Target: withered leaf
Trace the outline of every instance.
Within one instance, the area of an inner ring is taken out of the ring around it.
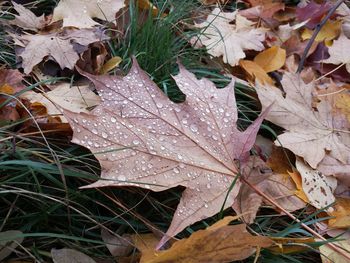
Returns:
[[[217,89],[213,83],[206,79],[198,80],[195,76],[180,65],[180,73],[174,78],[178,86],[187,96],[187,100],[181,104],[176,104],[169,100],[134,60],[133,66],[127,76],[96,76],[84,73],[93,82],[102,99],[102,103],[89,114],[78,114],[67,111],[63,114],[69,121],[74,132],[73,141],[90,149],[99,161],[102,167],[101,179],[86,187],[121,186],[137,186],[156,191],[162,191],[180,185],[186,187],[163,242],[170,236],[174,236],[190,224],[218,213],[224,203],[228,190],[238,171],[236,162],[240,161],[243,167],[249,156],[249,152],[255,141],[256,135],[265,113],[242,133],[236,128],[237,114],[233,85],[233,80],[225,89]],[[229,194],[225,207],[232,205],[241,184],[239,179]]]
[[[44,15],[38,17],[30,10],[24,7],[24,6],[12,1],[14,8],[18,13],[20,15],[15,15],[15,19],[10,21],[11,24],[18,26],[22,28],[27,29],[34,31],[37,31],[42,28],[46,26],[47,22]]]
[[[53,21],[57,21],[63,19],[63,27],[89,28],[99,24],[91,18],[98,18],[102,20],[106,20],[110,22],[114,22],[116,13],[124,6],[124,0],[103,0],[99,1],[93,0],[61,0],[54,10],[53,17]]]
[[[22,66],[26,74],[30,73],[34,66],[38,64],[46,57],[57,62],[62,69],[66,68],[73,69],[76,63],[79,58],[79,54],[86,50],[88,45],[95,42],[106,40],[108,38],[101,30],[96,28],[97,29],[82,29],[80,30],[66,29],[61,32],[54,33],[43,35],[17,35],[11,34],[15,41],[15,43],[18,47],[16,50],[17,55],[22,58]]]
[[[329,158],[338,162],[337,167],[350,164],[350,147],[348,137],[348,131],[349,127],[344,127],[344,123],[338,121],[336,117],[332,115],[332,104],[327,100],[323,99],[317,103],[316,108],[313,107],[313,101],[314,83],[305,84],[298,74],[285,73],[282,80],[282,84],[286,95],[284,98],[282,91],[274,87],[257,83],[256,88],[259,98],[264,108],[274,102],[272,109],[266,118],[276,124],[282,127],[286,130],[283,134],[279,135],[275,143],[290,150],[295,154],[303,158],[313,169],[323,165],[321,163]],[[326,174],[333,174],[330,170]],[[317,169],[322,172],[321,167]],[[336,168],[334,164],[334,173]]]
[[[180,263],[214,262],[218,263],[223,262],[228,262],[245,259],[252,255],[258,247],[268,247],[272,245],[272,241],[267,237],[251,235],[246,229],[245,224],[231,225],[227,225],[236,218],[229,216],[221,220],[204,230],[200,230],[194,233],[190,237],[175,242],[170,249],[163,251],[159,251],[152,253],[146,253],[147,257],[141,256],[141,262],[154,263],[163,263],[167,262]]]

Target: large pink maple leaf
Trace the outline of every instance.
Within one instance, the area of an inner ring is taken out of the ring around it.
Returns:
[[[229,193],[230,187],[240,170],[238,166],[244,165],[248,159],[250,149],[254,144],[257,133],[265,113],[243,132],[237,129],[237,111],[233,81],[225,88],[218,90],[212,82],[204,78],[200,80],[179,64],[180,73],[174,78],[178,86],[186,96],[186,102],[176,104],[167,97],[138,65],[135,59],[131,70],[125,77],[104,75],[98,76],[81,73],[92,80],[103,102],[88,114],[64,111],[64,115],[69,121],[74,132],[72,141],[90,149],[102,166],[101,179],[94,183],[85,187],[128,186],[136,186],[156,191],[161,191],[181,185],[185,187],[171,224],[161,244],[193,223],[211,216],[219,212],[225,202],[224,208],[231,206],[240,189],[241,181],[237,179],[233,188]]]

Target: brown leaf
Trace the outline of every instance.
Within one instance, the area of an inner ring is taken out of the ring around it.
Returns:
[[[240,161],[243,168],[249,156],[249,151],[254,144],[257,132],[265,113],[242,133],[236,128],[237,114],[232,81],[225,89],[217,89],[213,83],[206,79],[197,80],[195,76],[180,65],[180,73],[174,78],[178,86],[187,96],[187,100],[181,104],[172,103],[139,66],[135,60],[133,66],[127,77],[107,76],[96,76],[82,73],[93,81],[102,99],[102,103],[89,114],[78,114],[66,111],[64,115],[69,121],[74,131],[73,142],[85,146],[93,152],[109,151],[96,156],[102,167],[101,179],[87,187],[120,186],[137,186],[156,191],[162,191],[180,185],[186,187],[176,211],[172,222],[162,243],[170,236],[174,236],[190,224],[218,213],[223,205],[229,188],[237,173],[236,161]],[[225,209],[231,205],[238,192],[241,182],[237,181],[225,204]]]
[[[282,80],[283,89],[286,93],[285,98],[279,89],[269,86],[257,83],[256,88],[260,101],[264,108],[274,102],[271,112],[268,115],[267,119],[286,130],[283,134],[278,136],[275,144],[280,145],[290,150],[295,154],[302,157],[313,168],[317,168],[321,172],[325,172],[319,167],[328,158],[334,159],[338,164],[339,170],[350,164],[350,147],[348,137],[348,131],[349,127],[344,127],[344,123],[337,120],[331,113],[333,104],[328,100],[320,98],[322,100],[316,104],[316,108],[313,107],[314,81],[306,85],[298,75],[289,73],[285,73]],[[329,170],[326,175],[333,174]],[[349,174],[345,169],[343,172]],[[336,169],[332,171],[338,173]]]
[[[0,69],[0,89],[2,89],[2,92],[8,94],[12,95],[15,93],[20,91],[25,88],[25,86],[22,82],[23,78],[23,74],[18,71],[19,70],[9,69]],[[3,90],[3,88],[5,85],[10,86],[12,89],[12,94],[10,91],[10,93]]]
[[[294,196],[295,186],[286,173],[272,173],[265,164],[261,160],[256,158],[253,164],[254,169],[244,172],[246,180],[255,187],[269,196],[277,203],[287,211],[294,211],[302,208],[306,205],[300,199]],[[243,214],[243,218],[247,224],[252,224],[260,207],[264,201],[262,197],[255,192],[252,188],[247,185],[242,185],[239,193],[233,205],[233,209],[239,214]]]
[[[305,246],[309,243],[314,243],[316,239],[309,237],[293,238],[289,237],[285,238],[281,237],[270,237],[274,242],[276,244],[266,249],[276,254],[284,254],[300,252],[304,252],[310,249],[309,247]]]
[[[15,15],[15,19],[10,21],[11,24],[18,26],[24,29],[28,29],[33,31],[37,31],[47,25],[47,22],[44,15],[37,17],[33,12],[26,8],[24,6],[12,1],[14,8],[18,13],[20,15]]]
[[[95,106],[100,102],[99,96],[92,92],[87,85],[75,86],[71,87],[69,83],[60,83],[51,91],[44,93],[37,93],[33,91],[28,91],[20,95],[20,98],[28,100],[32,105],[38,103],[45,109],[45,113],[40,115],[56,116],[62,123],[67,122],[64,117],[61,117],[62,114],[60,109],[63,108],[77,113],[82,112],[88,112],[87,108]]]
[[[190,237],[175,242],[169,250],[153,252],[153,256],[150,252],[145,258],[142,254],[141,262],[153,263],[172,262],[182,263],[209,262],[229,262],[237,260],[242,260],[249,257],[255,252],[257,248],[272,246],[272,241],[267,237],[251,235],[246,229],[245,224],[232,225],[228,225],[231,221],[236,219],[236,217],[227,217],[204,230],[200,230],[194,233]]]
[[[196,24],[196,27],[201,28],[201,30],[198,36],[200,43],[207,47],[208,53],[216,57],[223,56],[223,61],[233,66],[237,65],[240,59],[244,58],[245,56],[244,50],[255,50],[260,51],[264,49],[264,45],[262,43],[265,39],[265,35],[266,29],[262,28],[254,28],[254,23],[250,21],[236,12],[229,13],[221,12],[220,8],[216,7],[203,23]]]
[[[52,249],[51,252],[52,259],[54,263],[96,263],[93,259],[79,251],[72,249],[64,248],[62,249]]]
[[[106,0],[102,1],[88,0],[61,0],[54,10],[53,17],[53,22],[63,19],[63,27],[90,28],[99,24],[91,18],[97,18],[111,22],[115,21],[115,15],[124,5],[124,0]]]
[[[107,36],[99,29],[82,29],[80,30],[66,29],[60,32],[44,35],[12,35],[15,41],[15,44],[20,47],[16,50],[17,55],[22,58],[22,66],[26,74],[30,73],[35,65],[39,64],[45,57],[55,60],[60,65],[61,69],[67,68],[72,69],[74,68],[75,64],[79,58],[79,54],[86,50],[89,44],[95,42],[106,40]]]
[[[336,202],[334,206],[333,205],[334,211],[330,212],[329,213],[330,216],[334,216],[336,218],[329,219],[328,224],[330,226],[336,228],[349,228],[350,226],[350,199],[348,198],[336,198]]]
[[[257,80],[264,84],[273,85],[274,83],[273,81],[262,67],[253,61],[245,60],[240,60],[239,63],[240,66],[248,73],[250,81],[255,82],[255,80]]]

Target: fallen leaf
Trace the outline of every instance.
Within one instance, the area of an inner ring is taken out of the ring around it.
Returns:
[[[337,228],[349,228],[350,226],[350,199],[348,198],[342,198],[338,197],[334,206],[333,205],[334,211],[329,212],[327,213],[331,216],[336,217],[328,220],[328,224],[330,227]]]
[[[340,241],[334,241],[331,243],[343,249],[346,254],[348,254],[348,257],[346,258],[335,251],[330,247],[326,245],[323,245],[319,247],[319,248],[321,255],[322,263],[347,263],[349,262],[350,252],[350,244],[349,240],[344,240]]]
[[[330,57],[321,61],[324,63],[328,63],[337,65],[341,64],[345,64],[347,71],[350,72],[350,56],[348,48],[350,44],[350,39],[349,39],[343,34],[341,34],[338,39],[333,41],[333,45],[328,48],[328,50]]]
[[[332,21],[328,20],[324,26],[321,29],[317,35],[315,39],[315,41],[319,42],[324,41],[332,40],[339,36],[339,35],[341,31],[341,21],[337,20],[336,21]],[[313,31],[307,28],[302,32],[301,36],[303,40],[307,40],[311,38]]]
[[[260,82],[264,84],[273,85],[274,83],[273,81],[263,68],[253,61],[245,60],[240,60],[239,63],[240,66],[246,71],[249,76],[250,81],[255,82],[255,80],[259,80]]]
[[[340,94],[336,94],[335,99],[335,108],[339,110],[340,110],[341,114],[345,115],[349,124],[350,122],[350,94],[348,93],[342,93]]]
[[[267,119],[286,130],[283,134],[279,135],[275,143],[290,150],[295,154],[302,157],[315,170],[326,156],[334,159],[345,165],[350,164],[350,148],[348,144],[348,133],[336,119],[332,116],[330,103],[326,100],[321,100],[316,106],[316,108],[313,107],[313,99],[314,83],[312,82],[305,84],[298,75],[290,73],[285,73],[281,82],[286,96],[284,97],[281,90],[273,87],[256,83],[256,90],[264,110],[264,108],[273,103],[272,109],[268,115]],[[320,172],[324,171],[318,168]]]
[[[0,261],[2,261],[13,252],[16,248],[16,247],[22,243],[24,239],[21,235],[23,235],[22,231],[16,230],[7,230],[9,231],[0,232]]]
[[[282,1],[268,0],[248,0],[248,1],[252,6],[251,8],[245,9],[240,11],[240,14],[248,18],[249,19],[261,19],[264,21],[268,21],[272,18],[275,13],[281,10],[284,10],[285,5]]]
[[[268,247],[272,245],[272,241],[267,237],[251,235],[246,229],[245,224],[232,225],[228,225],[231,221],[236,219],[236,217],[226,217],[204,230],[195,231],[190,237],[175,242],[170,249],[161,251],[154,251],[153,254],[148,254],[147,259],[142,255],[140,262],[154,263],[171,262],[183,263],[208,262],[228,262],[245,259],[255,253],[256,249],[264,247]]]
[[[118,11],[125,6],[124,0],[105,0],[101,1],[89,0],[61,0],[54,10],[53,15],[52,21],[54,22],[63,19],[63,27],[90,28],[94,26],[100,24],[95,21],[91,18],[96,18],[107,21],[111,22],[115,21],[115,16]]]
[[[276,243],[272,246],[267,248],[267,250],[268,250],[275,254],[284,254],[295,253],[300,252],[298,253],[304,252],[310,249],[311,247],[312,246],[308,247],[307,244],[310,243],[314,243],[316,239],[309,237],[293,238],[289,237],[283,238],[285,237],[270,237],[270,239]]]
[[[110,71],[117,67],[121,62],[123,60],[118,56],[114,56],[116,57],[113,57],[106,62],[102,67],[100,71],[100,74],[106,74]]]
[[[28,91],[20,95],[20,98],[29,100],[32,104],[39,103],[45,107],[46,111],[49,116],[58,116],[64,124],[67,120],[64,117],[60,116],[62,113],[60,109],[61,108],[69,110],[73,112],[89,112],[87,109],[99,104],[100,100],[99,96],[92,92],[87,85],[81,86],[73,86],[71,87],[69,83],[62,83],[57,85],[55,89],[44,94],[32,91]]]
[[[244,50],[253,50],[260,51],[264,49],[264,45],[262,43],[265,39],[265,35],[266,29],[262,28],[254,28],[254,23],[245,18],[237,13],[237,11],[230,13],[221,12],[220,8],[215,8],[208,16],[205,22],[196,25],[196,27],[201,29],[198,35],[198,40],[208,49],[208,53],[216,57],[223,56],[223,61],[233,66],[237,65],[240,59],[244,58],[245,56]],[[232,24],[233,20],[236,23]]]
[[[21,73],[16,69],[0,69],[0,89],[1,87],[3,93],[6,93],[12,95],[15,93],[20,91],[25,88],[25,85],[22,83],[23,79],[23,74]],[[12,89],[12,93],[4,92],[3,88],[5,87],[3,86],[10,86]]]
[[[258,54],[254,59],[254,62],[260,66],[266,72],[270,72],[275,71],[281,68],[284,64],[286,60],[286,51],[283,49],[277,46],[273,46],[273,47],[267,49]]]
[[[15,15],[15,19],[10,21],[10,25],[11,24],[15,25],[24,29],[28,29],[33,31],[37,31],[47,25],[47,22],[44,15],[38,17],[30,10],[26,8],[22,5],[16,3],[16,2],[12,1],[13,6],[16,11],[17,11],[19,15]]]
[[[337,180],[330,176],[325,176],[317,170],[313,169],[308,165],[298,158],[297,157],[296,163],[296,167],[300,174],[302,179],[302,185],[303,191],[307,197],[310,204],[311,204],[318,209],[322,209],[325,207],[330,205],[335,202],[335,198],[333,193],[336,188],[337,184]],[[330,212],[333,208],[328,208]]]
[[[303,7],[297,7],[296,12],[297,17],[299,21],[304,22],[302,21],[307,21],[307,24],[306,24],[309,29],[314,29],[324,16],[332,7],[332,5],[328,2],[327,1],[321,4],[318,4],[313,1],[312,1]]]
[[[72,249],[64,248],[62,249],[52,249],[51,252],[52,259],[54,263],[96,263],[93,259],[79,251]]]
[[[73,142],[86,147],[93,152],[108,151],[103,154],[95,154],[102,167],[101,179],[86,187],[121,186],[137,186],[156,191],[162,191],[180,185],[186,187],[167,233],[162,242],[175,235],[191,224],[218,213],[224,204],[226,208],[232,205],[241,184],[238,180],[224,203],[228,191],[238,171],[236,161],[240,161],[242,167],[247,163],[249,152],[254,143],[258,129],[263,119],[264,113],[242,133],[236,128],[237,114],[232,81],[225,89],[217,89],[213,83],[206,79],[198,80],[195,76],[180,65],[180,73],[174,78],[178,86],[187,96],[187,100],[181,104],[175,104],[168,99],[135,61],[127,77],[109,76],[94,76],[81,72],[93,82],[102,99],[102,103],[89,114],[78,114],[67,111],[63,112],[74,130]]]
[[[108,230],[102,229],[101,233],[101,237],[102,239],[112,256],[117,257],[123,257],[127,256],[132,252],[133,248],[133,242],[132,238],[128,235],[125,235],[121,236],[117,234],[112,234],[107,231]]]
[[[88,45],[92,43],[108,39],[100,29],[84,29],[78,30],[66,29],[61,32],[44,35],[12,35],[15,41],[15,44],[19,46],[16,51],[17,55],[22,58],[22,66],[24,69],[24,73],[29,74],[32,70],[34,66],[38,64],[46,57],[57,62],[62,69],[66,68],[73,69],[76,63],[79,58],[79,54],[86,50]]]
[[[270,197],[277,203],[286,210],[291,212],[305,207],[305,203],[298,198],[294,196],[295,187],[287,174],[279,173],[272,173],[268,168],[264,162],[256,158],[253,164],[255,169],[251,169],[248,171],[244,172],[246,180]],[[242,217],[247,224],[253,223],[260,206],[264,203],[264,199],[253,189],[247,185],[242,185],[239,193],[233,205],[235,212],[239,214],[243,214]]]
[[[308,203],[310,202],[303,189],[302,184],[302,179],[300,173],[296,171],[292,171],[294,172],[288,172],[289,175],[295,184],[296,188],[295,192],[294,193],[295,195],[305,202]]]

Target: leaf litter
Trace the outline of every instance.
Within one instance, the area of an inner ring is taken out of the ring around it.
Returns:
[[[299,75],[294,72],[311,35],[318,30],[317,26],[333,6],[328,2],[302,2],[293,9],[281,1],[244,1],[245,10],[230,12],[225,9],[226,1],[203,1],[205,5],[217,2],[222,5],[205,7],[210,11],[200,20],[193,23],[199,33],[188,42],[203,48],[218,62],[221,57],[225,69],[235,76],[226,88],[218,89],[207,78],[198,79],[180,64],[180,73],[173,78],[186,97],[186,102],[176,104],[169,100],[135,61],[127,76],[92,75],[88,73],[103,74],[117,67],[121,60],[115,54],[109,57],[103,42],[109,39],[101,25],[106,23],[115,24],[116,13],[129,6],[123,1],[79,1],[61,0],[50,15],[38,16],[18,3],[11,3],[18,14],[7,25],[18,26],[20,30],[7,32],[16,45],[16,54],[26,75],[34,74],[49,61],[57,62],[60,72],[65,69],[73,70],[77,64],[85,70],[77,70],[93,82],[101,101],[85,86],[80,90],[73,84],[62,84],[52,91],[50,85],[22,94],[20,99],[38,120],[44,118],[38,109],[43,107],[48,122],[55,116],[61,115],[54,125],[65,122],[65,116],[74,132],[72,141],[90,149],[102,166],[101,179],[84,188],[115,186],[136,186],[159,192],[180,185],[185,187],[167,233],[158,244],[158,248],[189,225],[218,213],[223,208],[232,207],[245,223],[254,223],[261,206],[280,207],[283,213],[303,208],[307,202],[317,209],[329,207],[326,211],[333,218],[324,223],[330,229],[344,229],[349,226],[348,211],[350,179],[349,93],[348,82],[349,61],[346,47],[349,40],[348,24],[350,12],[346,5],[341,5],[322,27],[306,57],[305,70]],[[234,88],[235,82],[253,86],[262,107],[262,114],[243,132],[237,128],[237,109]],[[256,135],[264,118],[280,127],[275,143],[282,151],[282,156],[288,148],[291,152],[288,161],[275,157],[270,145],[256,142]],[[17,70],[0,69],[1,103],[9,96],[14,96],[24,88],[23,75]],[[0,115],[6,121],[15,121],[23,117],[21,106],[12,100],[1,108]],[[348,256],[330,245],[322,245],[319,249],[333,259],[347,260]],[[179,254],[195,254],[202,250],[191,251],[199,242],[195,242]],[[139,8],[156,10],[155,15],[160,13],[147,1],[141,1]],[[212,244],[207,240],[201,248],[210,250],[218,241]],[[94,46],[99,45],[101,56],[91,53]],[[176,250],[183,240],[173,242],[172,250]],[[251,256],[242,252],[236,255],[241,259]],[[269,197],[272,203],[264,199],[259,192]],[[243,70],[249,83],[241,79]],[[235,235],[245,233],[243,226]],[[274,239],[275,247],[283,246]],[[277,253],[290,253],[283,248]],[[347,240],[339,246],[348,247]],[[153,247],[146,254],[154,254]],[[176,259],[178,253],[169,252]],[[63,118],[60,108],[65,108]],[[257,156],[249,155],[256,150]],[[87,109],[97,105],[91,112]],[[329,260],[322,256],[323,263]],[[161,20],[167,16],[161,13]]]

